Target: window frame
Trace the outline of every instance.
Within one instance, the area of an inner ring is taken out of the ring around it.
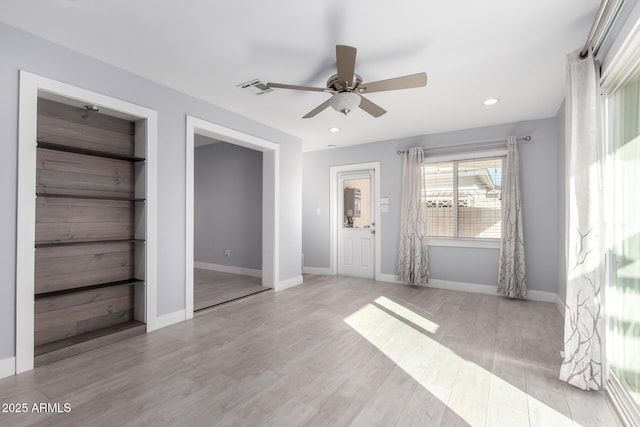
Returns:
[[[479,151],[469,151],[461,153],[444,155],[430,156],[424,158],[423,165],[442,162],[453,162],[454,170],[453,178],[454,192],[454,201],[453,205],[457,207],[458,191],[458,163],[471,160],[477,160],[491,158],[502,158],[504,169],[507,153],[506,146],[505,148]],[[431,236],[427,235],[428,246],[459,247],[500,249],[500,238],[481,238],[449,236]],[[454,209],[455,227],[456,235],[459,227],[458,218],[458,209]]]

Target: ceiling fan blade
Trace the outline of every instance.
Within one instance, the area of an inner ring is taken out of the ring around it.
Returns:
[[[337,69],[338,81],[341,85],[348,81],[348,86],[352,86],[355,70],[356,52],[357,52],[356,48],[344,45],[336,45],[336,55]]]
[[[393,90],[423,87],[427,85],[427,76],[425,72],[399,77],[384,80],[368,83],[362,83],[358,88],[358,93],[369,93]]]
[[[331,98],[330,98],[305,115],[303,118],[310,118],[314,117],[319,113],[330,106],[330,102]]]
[[[363,96],[361,96],[361,101],[359,107],[374,117],[379,117],[388,112],[376,104],[372,102]]]
[[[334,93],[334,91],[330,89],[326,88],[321,88],[304,86],[285,84],[268,82],[266,85],[270,88],[279,88],[297,90],[306,91],[310,91],[325,92]]]

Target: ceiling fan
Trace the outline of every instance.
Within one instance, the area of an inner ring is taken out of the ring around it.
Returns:
[[[280,88],[307,91],[326,92],[334,95],[302,117],[311,118],[330,106],[336,110],[346,115],[350,112],[359,107],[374,117],[379,117],[388,111],[367,99],[362,94],[402,89],[422,87],[426,86],[427,76],[425,72],[367,83],[363,83],[362,78],[355,72],[356,48],[344,45],[336,45],[337,74],[332,75],[328,80],[326,88],[312,87],[269,82],[265,85],[271,88]]]

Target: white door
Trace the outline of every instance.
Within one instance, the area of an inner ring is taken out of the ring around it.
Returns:
[[[338,231],[338,275],[374,279],[375,241],[375,222],[373,189],[374,185],[374,174],[372,170],[353,172],[345,172],[338,175],[338,219],[337,223]]]

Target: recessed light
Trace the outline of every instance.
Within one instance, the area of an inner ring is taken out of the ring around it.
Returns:
[[[333,133],[336,133],[340,131],[340,128],[336,127],[333,127],[329,128],[329,131]]]
[[[483,105],[487,106],[491,106],[497,104],[501,100],[497,98],[490,98],[483,101]]]
[[[330,144],[329,143],[328,148],[336,148],[336,145],[334,144]]]

